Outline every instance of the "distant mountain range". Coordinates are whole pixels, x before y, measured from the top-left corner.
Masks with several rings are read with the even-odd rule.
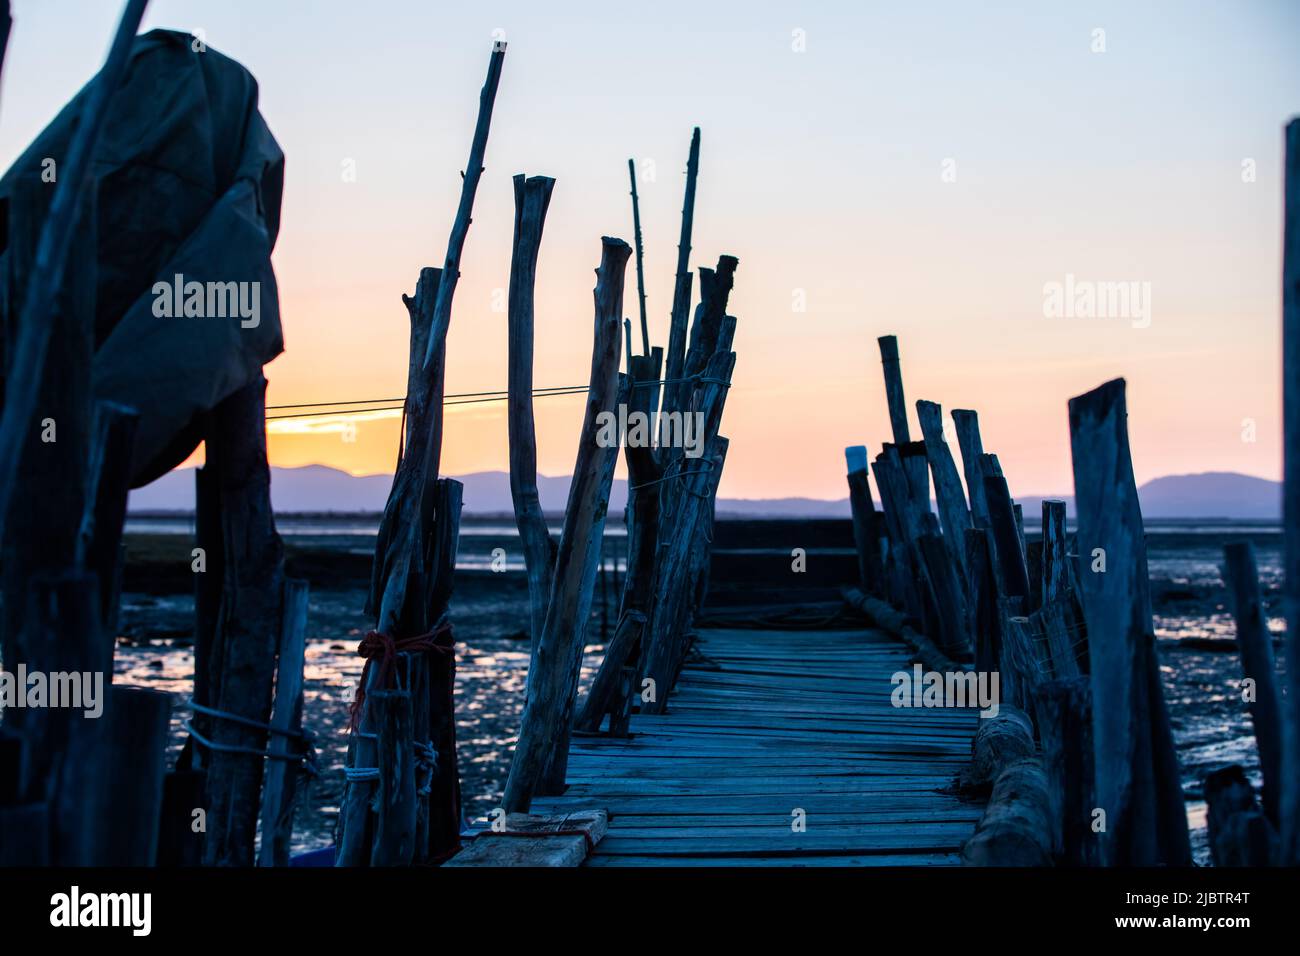
[[[1139,488],[1144,518],[1174,518],[1278,520],[1281,513],[1281,483],[1227,471],[1156,478]],[[313,465],[294,468],[272,467],[272,505],[278,513],[357,513],[382,512],[392,483],[390,475],[354,476],[327,466]],[[772,499],[718,499],[718,513],[731,516],[792,518],[847,517],[850,513],[847,499],[831,500],[791,497]],[[130,494],[129,510],[133,512],[192,512],[194,505],[193,469],[177,470]],[[458,476],[464,487],[464,509],[470,514],[507,514],[513,512],[507,472],[487,471]],[[569,477],[538,477],[542,508],[549,513],[562,513],[567,501]],[[626,503],[626,482],[617,480],[611,492],[611,511],[620,512]],[[1027,518],[1036,519],[1044,496],[1018,497]],[[1066,500],[1068,513],[1074,513],[1072,496],[1060,496]]]

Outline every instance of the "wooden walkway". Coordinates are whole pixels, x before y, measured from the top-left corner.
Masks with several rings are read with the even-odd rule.
[[[961,845],[972,833],[983,807],[942,792],[968,761],[977,718],[975,710],[903,709],[890,706],[891,674],[911,668],[906,647],[876,631],[717,630],[702,631],[696,652],[684,668],[666,715],[633,715],[630,738],[576,737],[570,754],[566,794],[534,799],[531,813],[557,814],[598,807],[610,811],[610,827],[586,865],[673,866],[706,865],[957,865]],[[793,825],[801,809],[807,828],[799,833]]]

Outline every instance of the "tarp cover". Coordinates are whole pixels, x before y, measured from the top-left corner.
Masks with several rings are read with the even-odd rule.
[[[284,156],[259,112],[257,82],[243,66],[182,33],[157,30],[136,38],[125,82],[112,100],[111,111],[96,152],[94,172],[98,190],[94,396],[135,407],[141,415],[133,463],[132,486],[144,484],[185,460],[201,439],[201,414],[258,376],[262,367],[283,350],[277,291],[270,258],[278,230],[284,171]],[[157,315],[155,283],[174,285],[179,274],[185,283],[241,283],[247,297],[258,282],[258,322],[236,315]],[[44,182],[41,173],[64,156],[89,91],[84,87],[0,179],[0,205],[16,192]],[[7,282],[3,297],[6,322],[13,322],[13,299]],[[0,275],[10,276],[9,264],[0,262]]]

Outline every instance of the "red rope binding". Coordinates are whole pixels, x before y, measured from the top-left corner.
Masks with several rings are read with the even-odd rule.
[[[358,643],[357,652],[365,661],[358,688],[350,710],[350,729],[355,730],[360,722],[370,669],[375,660],[379,660],[380,671],[378,679],[380,687],[386,687],[391,677],[398,653],[435,652],[445,654],[454,654],[454,642],[451,623],[445,620],[430,632],[412,637],[397,638],[372,630]]]

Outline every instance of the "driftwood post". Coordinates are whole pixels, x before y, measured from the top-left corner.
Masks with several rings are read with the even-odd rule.
[[[511,492],[516,522],[523,550],[530,600],[532,645],[535,650],[545,619],[557,548],[545,521],[537,485],[537,456],[532,394],[533,388],[534,297],[537,261],[545,218],[555,180],[539,176],[529,178],[514,176],[515,204],[515,228],[509,287],[508,322],[508,425]]]
[[[1020,534],[1009,489],[996,455],[984,454],[979,458],[995,557],[998,563],[999,578],[1007,596],[1028,599],[1030,592],[1027,568]]]
[[[1066,506],[1063,500],[1045,499],[1041,502],[1042,525],[1041,571],[1041,606],[1046,607],[1061,597],[1068,585],[1068,574],[1066,550]]]
[[[1300,865],[1300,118],[1292,119],[1286,128],[1282,301],[1283,307],[1283,455],[1284,601],[1287,624],[1286,640],[1285,755],[1281,793],[1282,842],[1281,861],[1290,865]]]
[[[990,528],[988,507],[984,492],[980,459],[984,454],[977,412],[965,409],[953,409],[951,414],[963,462],[963,472],[969,497],[971,519],[975,527]]]
[[[943,435],[942,408],[936,403],[921,400],[916,403],[918,418],[923,434],[925,451],[932,474],[945,546],[948,551],[952,565],[963,582],[965,577],[964,531],[972,525],[961,483],[951,452]]]
[[[871,494],[868,470],[868,453],[865,446],[853,446],[845,449],[855,548],[857,552],[861,585],[866,593],[878,597],[883,596],[885,583],[878,532],[878,517]]]
[[[1191,858],[1179,768],[1161,687],[1153,629],[1143,526],[1129,450],[1124,381],[1120,378],[1069,401],[1069,411],[1080,555],[1090,564],[1080,583],[1089,643],[1093,704],[1096,798],[1107,819],[1102,845],[1102,862],[1107,865],[1189,865]]]
[[[595,329],[590,384],[581,438],[571,486],[546,620],[530,664],[528,697],[503,801],[506,812],[526,812],[549,764],[563,768],[567,761],[567,737],[582,654],[584,633],[601,549],[609,494],[619,443],[616,433],[613,441],[597,440],[607,414],[618,418],[620,330],[625,267],[632,249],[622,240],[605,237],[595,292]]]
[[[888,408],[894,443],[901,450],[911,442],[897,337],[892,335],[878,337],[878,344],[882,362]],[[929,480],[926,460],[923,455],[905,463],[909,493],[917,503],[928,510],[929,504]]]
[[[256,726],[268,722],[281,617],[283,549],[272,515],[265,431],[265,379],[259,374],[253,382],[232,394],[217,407],[207,439],[207,467],[213,469],[219,492],[225,564],[219,629],[220,669],[214,674],[213,707],[235,719],[214,717],[210,734],[213,745],[207,779],[207,828],[203,861],[208,865],[252,866],[261,789],[267,734]]]
[[[1087,678],[1076,677],[1045,682],[1037,688],[1034,697],[1036,720],[1041,740],[1045,769],[1052,797],[1058,852],[1061,862],[1073,866],[1093,865],[1096,861],[1097,835],[1092,832],[1094,800],[1093,793],[1093,759],[1091,693]]]

